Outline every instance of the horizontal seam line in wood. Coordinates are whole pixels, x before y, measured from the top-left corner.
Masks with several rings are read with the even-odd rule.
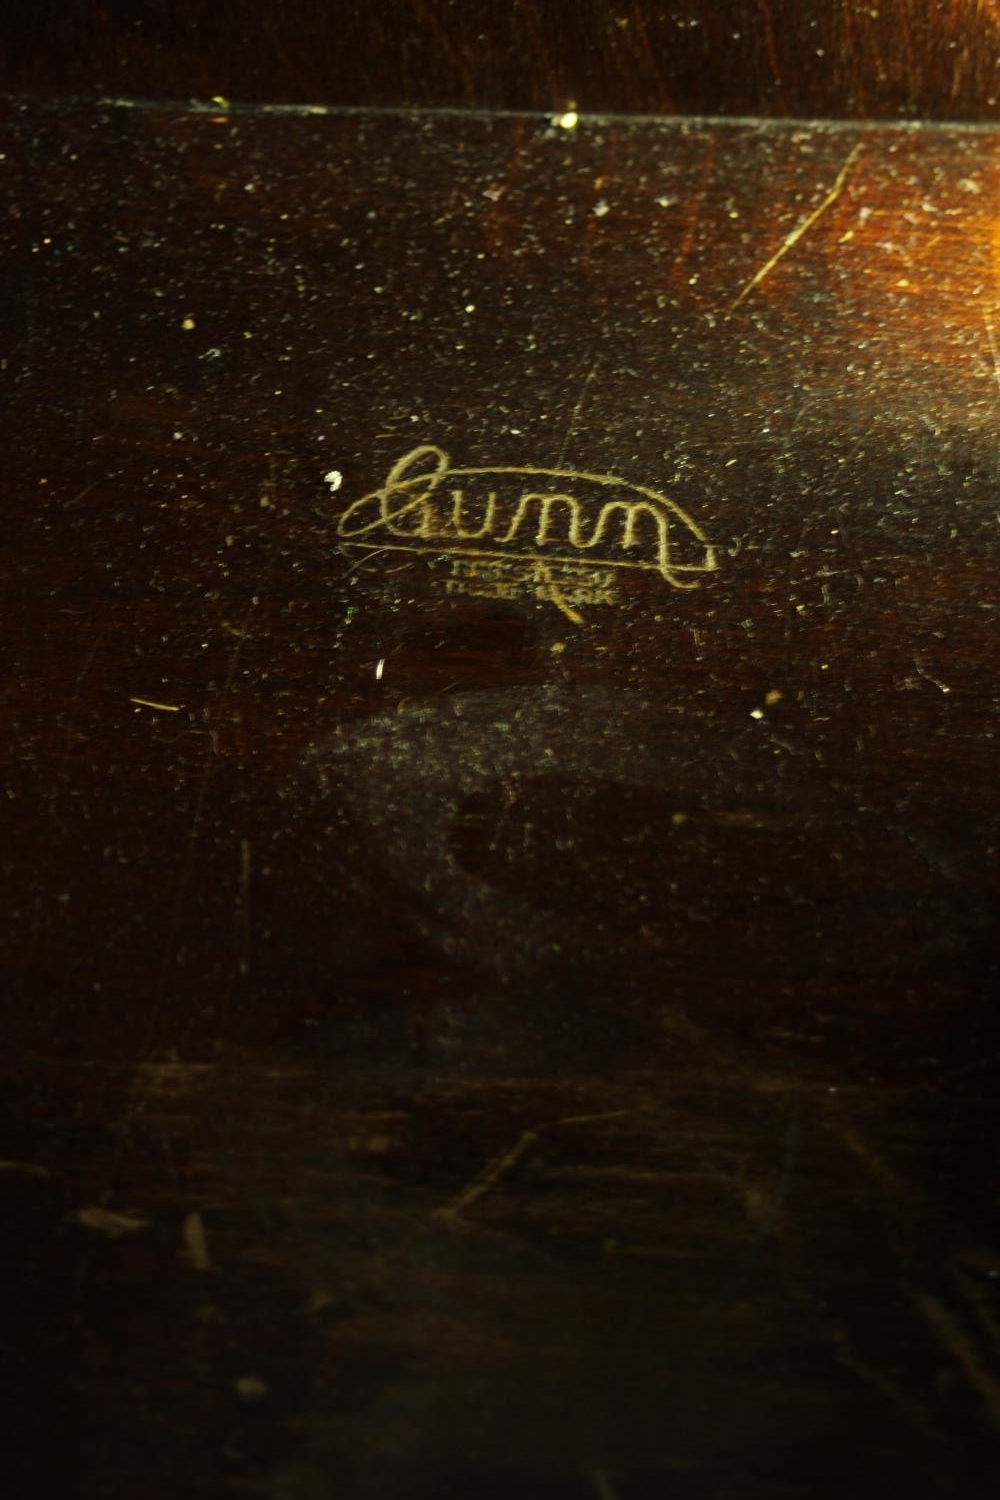
[[[457,106],[357,105],[226,100],[225,105],[212,100],[94,96],[54,93],[0,92],[0,103],[49,109],[120,109],[181,114],[311,118],[366,116],[433,119],[521,120],[558,121],[560,109],[470,109]],[[907,134],[928,131],[976,135],[1000,132],[1000,116],[979,120],[952,120],[945,118],[899,119],[878,117],[778,116],[631,113],[596,110],[591,112],[577,106],[578,123],[562,133],[569,136],[582,127],[621,124],[769,130],[777,131],[808,128],[815,131]]]

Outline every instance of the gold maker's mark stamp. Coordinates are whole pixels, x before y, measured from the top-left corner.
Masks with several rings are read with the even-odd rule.
[[[384,485],[352,502],[339,516],[337,530],[341,545],[371,556],[382,553],[423,554],[447,559],[453,567],[447,591],[504,598],[527,592],[552,603],[576,620],[578,605],[613,603],[620,580],[631,570],[657,575],[671,588],[692,589],[718,567],[716,551],[694,519],[675,502],[653,490],[612,475],[530,466],[455,468],[442,448],[427,444],[416,447],[392,465]]]

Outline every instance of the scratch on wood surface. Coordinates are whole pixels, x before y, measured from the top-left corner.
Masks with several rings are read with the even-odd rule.
[[[1000,1429],[1000,1385],[982,1365],[972,1341],[938,1298],[926,1296],[918,1298],[918,1304],[932,1329],[963,1370],[969,1382],[982,1398],[994,1426]]]
[[[985,1304],[981,1288],[966,1274],[960,1272],[958,1277],[964,1299],[972,1309],[974,1315],[987,1336],[997,1349],[1000,1350],[1000,1322]]]
[[[212,725],[211,754],[207,757],[198,780],[194,809],[183,862],[175,891],[172,921],[167,945],[164,953],[157,1002],[162,998],[162,985],[166,972],[166,966],[174,955],[184,900],[195,867],[195,853],[202,822],[213,765],[213,757],[217,752],[217,739],[223,723],[226,706],[233,687],[242,650],[249,634],[250,620],[258,599],[254,597],[244,615],[217,700]]]
[[[525,1130],[510,1148],[494,1157],[478,1175],[449,1203],[434,1211],[434,1217],[453,1223],[458,1222],[466,1210],[498,1184],[532,1145],[540,1141],[543,1133],[557,1128],[594,1123],[635,1113],[630,1108],[605,1113],[568,1117],[544,1123],[535,1128]]]
[[[728,309],[728,314],[732,314],[748,295],[766,279],[781,261],[839,198],[861,150],[859,142],[852,149],[845,160],[830,190],[815,210],[797,224],[784,239],[776,251],[750,279],[738,294]]]
[[[557,462],[555,466],[558,470],[563,467],[566,453],[584,405],[587,393],[600,362],[599,356],[594,356],[588,360],[588,368],[587,373],[581,385],[577,399],[568,421]]]
[[[1000,1253],[980,1246],[973,1246],[963,1251],[959,1252],[958,1259],[964,1264],[972,1267],[993,1279],[1000,1277]]]
[[[141,697],[131,696],[129,699],[130,702],[139,706],[167,712],[171,713],[175,713],[181,710],[182,705],[173,705],[146,699]]]
[[[939,689],[942,694],[947,695],[951,693],[951,688],[923,667],[918,657],[914,656],[913,661],[914,667],[920,677]]]
[[[71,739],[76,713],[83,684],[98,651],[104,639],[105,631],[101,630],[95,638],[86,654],[82,665],[75,681],[74,690],[70,703],[70,710],[66,728],[67,740],[67,747]]]
[[[529,1129],[523,1132],[511,1148],[492,1159],[481,1173],[450,1203],[435,1211],[435,1217],[451,1221],[459,1220],[463,1212],[493,1187],[540,1137],[537,1131]]]
[[[772,10],[769,0],[763,0],[761,7],[765,42],[768,61],[771,71],[771,76],[775,85],[780,84],[782,72],[777,51]]]
[[[249,839],[242,838],[240,848],[240,871],[237,904],[237,925],[239,949],[239,970],[241,975],[246,976],[249,969],[250,918],[250,882],[252,870],[251,857],[251,845]]]
[[[900,1407],[910,1420],[915,1419],[914,1402],[891,1378],[858,1357],[846,1332],[836,1328],[831,1332],[838,1363],[894,1405]],[[921,1411],[916,1419],[926,1424],[927,1414]]]
[[[994,375],[997,386],[1000,392],[1000,353],[997,342],[995,327],[991,313],[983,307],[982,316],[990,352]]]
[[[254,594],[243,616],[217,700],[210,735],[210,749],[198,778],[192,818],[179,873],[175,885],[166,940],[160,956],[142,1055],[137,1061],[132,1088],[122,1114],[112,1166],[112,1177],[117,1172],[133,1122],[140,1108],[144,1087],[141,1071],[153,1048],[167,986],[170,964],[177,956],[184,904],[196,868],[196,854],[213,768],[213,761],[218,752],[218,737],[223,724],[226,705],[234,684],[241,654],[250,633],[250,621],[260,597]]]
[[[678,277],[685,268],[696,246],[699,222],[714,178],[717,149],[717,139],[714,133],[709,136],[706,145],[698,189],[688,200],[683,233],[679,242],[674,262],[673,274]]]
[[[834,1137],[840,1140],[859,1160],[876,1183],[884,1190],[897,1197],[906,1197],[908,1191],[905,1184],[869,1145],[853,1126],[842,1126],[833,1130]]]
[[[106,1233],[110,1239],[115,1240],[125,1235],[140,1231],[149,1227],[149,1220],[138,1216],[115,1212],[96,1206],[80,1209],[75,1217],[82,1226]]]
[[[102,629],[97,635],[88,650],[76,678],[65,721],[63,746],[55,771],[55,783],[58,787],[66,770],[72,750],[73,739],[83,685],[103,641],[106,632]],[[50,811],[55,817],[57,804],[55,796],[50,801]]]
[[[540,1131],[552,1129],[597,1123],[634,1114],[636,1110],[629,1108],[623,1108],[618,1110],[565,1117],[545,1123],[538,1127]]]
[[[748,1217],[756,1227],[751,1241],[740,1262],[737,1273],[738,1277],[744,1276],[753,1264],[764,1244],[780,1225],[798,1164],[800,1133],[800,1119],[797,1107],[790,1117],[785,1131],[783,1156],[778,1182],[768,1201],[744,1187],[744,1200]]]
[[[204,1271],[211,1269],[212,1264],[208,1249],[207,1238],[203,1221],[200,1213],[196,1211],[187,1215],[182,1228],[182,1256],[194,1270]]]
[[[992,1053],[986,1057],[958,1068],[951,1069],[936,1078],[916,1085],[907,1092],[914,1094],[935,1090],[942,1085],[971,1075],[993,1066],[1000,1060],[1000,1053]],[[988,981],[984,990],[984,1000],[989,999],[993,981]]]

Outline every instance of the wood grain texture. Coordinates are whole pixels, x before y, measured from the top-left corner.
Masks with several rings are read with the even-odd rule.
[[[3,1044],[8,1388],[20,1438],[8,1457],[22,1493],[409,1497],[757,1495],[993,1495],[998,1475],[996,967],[997,141],[991,130],[585,121],[569,131],[538,119],[114,108],[38,102],[4,105],[4,718],[9,761],[0,867],[5,925]],[[593,517],[585,476],[616,476],[680,508],[716,551],[716,571],[677,579],[623,565],[654,554],[650,516],[591,552],[542,524],[541,498],[567,492]],[[469,559],[450,523],[453,487],[392,489],[390,470],[420,444],[531,495],[513,558]],[[674,560],[698,553],[672,510]],[[344,519],[376,519],[363,545]]]
[[[239,101],[560,111],[572,103],[587,112],[957,120],[996,120],[1000,106],[1000,11],[993,0],[720,0],[637,4],[632,0],[522,0],[507,6],[484,0],[290,0],[278,6],[253,0],[223,0],[209,7],[189,1],[90,4],[67,0],[53,8],[20,0],[5,7],[6,45],[0,52],[0,86],[8,90],[207,100],[218,94]]]

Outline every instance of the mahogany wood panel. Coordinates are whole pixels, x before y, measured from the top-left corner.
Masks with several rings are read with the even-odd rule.
[[[574,103],[586,112],[976,120],[996,119],[1000,110],[1000,10],[994,0],[671,0],[650,3],[603,0],[308,0],[215,0],[147,0],[143,3],[7,0],[0,60],[0,87],[8,90],[207,100],[219,94],[236,101],[474,108],[555,111]]]
[[[996,893],[998,140],[991,130],[585,121],[395,114],[285,115],[30,103],[3,106],[4,525],[3,1148],[8,1469],[19,1494],[532,1497],[993,1495],[999,1474]]]

